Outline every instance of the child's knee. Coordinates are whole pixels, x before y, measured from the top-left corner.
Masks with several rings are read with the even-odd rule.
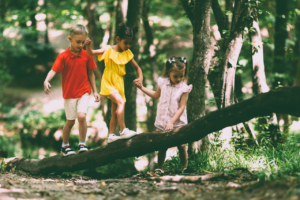
[[[82,123],[86,121],[86,114],[84,113],[78,113],[77,118],[79,123]]]

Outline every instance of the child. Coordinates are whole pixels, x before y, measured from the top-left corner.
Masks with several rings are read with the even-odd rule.
[[[149,96],[156,99],[161,98],[158,106],[156,119],[155,124],[157,131],[173,129],[175,127],[179,127],[187,124],[186,104],[188,99],[188,94],[192,89],[192,85],[187,85],[184,81],[187,75],[187,62],[186,58],[182,57],[173,57],[166,62],[163,74],[164,79],[160,77],[158,80],[158,87],[156,91],[153,91],[143,86],[138,86],[140,90]],[[165,160],[166,154],[167,149],[163,149],[158,152],[158,167],[155,171],[160,174],[164,173],[163,169],[163,165]],[[182,165],[185,171],[187,164],[187,150],[185,144],[177,147],[179,151],[179,155]]]
[[[61,151],[61,155],[68,156],[76,153],[70,148],[68,143],[70,132],[75,122],[76,116],[79,123],[79,131],[80,141],[78,146],[80,154],[81,153],[89,150],[85,143],[87,128],[86,116],[88,105],[89,96],[92,87],[94,93],[95,101],[97,102],[101,99],[97,92],[93,70],[97,68],[93,57],[88,55],[86,51],[82,49],[88,33],[86,28],[81,25],[74,25],[70,30],[70,35],[68,38],[70,45],[65,51],[59,54],[46,78],[44,82],[44,92],[49,95],[51,86],[49,83],[56,74],[57,73],[62,73],[61,77],[62,79],[62,88],[64,101],[64,105],[67,121],[63,129],[63,141]]]
[[[124,117],[125,101],[126,103],[124,88],[124,82],[123,77],[126,73],[125,69],[125,65],[129,62],[135,70],[138,76],[138,78],[133,81],[136,86],[140,86],[143,81],[143,77],[141,69],[134,59],[132,53],[129,48],[131,47],[135,34],[138,30],[138,28],[129,28],[122,23],[119,24],[116,38],[117,44],[100,49],[96,50],[91,50],[91,40],[89,39],[86,40],[87,51],[89,55],[98,55],[98,60],[100,61],[104,60],[105,64],[105,68],[102,79],[101,84],[101,88],[100,95],[106,96],[112,100],[111,114],[111,118],[109,128],[108,143],[112,142],[118,139],[122,139],[129,138],[137,134],[135,131],[130,130],[125,126]],[[120,136],[116,136],[114,133],[118,122],[120,126]]]

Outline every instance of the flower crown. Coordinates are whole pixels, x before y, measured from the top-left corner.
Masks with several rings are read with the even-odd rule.
[[[175,63],[176,61],[174,56],[173,58],[168,60],[169,64]],[[185,65],[187,61],[185,57],[180,57],[180,61],[184,63]]]

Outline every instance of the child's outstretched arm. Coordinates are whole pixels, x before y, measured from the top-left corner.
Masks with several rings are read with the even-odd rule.
[[[97,91],[97,88],[95,82],[95,76],[93,70],[89,69],[88,70],[88,78],[92,88],[94,97],[95,97],[95,102],[99,102],[100,100],[100,96]]]
[[[131,58],[130,63],[136,72],[138,76],[139,77],[132,82],[134,83],[136,87],[138,87],[142,86],[143,80],[143,76],[141,68],[139,66],[133,58],[132,60]]]
[[[179,108],[175,114],[168,123],[165,127],[165,130],[172,129],[173,129],[173,125],[179,118],[182,114],[185,108],[186,104],[188,100],[188,97],[189,93],[187,92],[183,94],[182,93],[181,99],[179,104]]]
[[[91,46],[92,41],[88,38],[86,39],[84,44],[86,45],[86,50],[88,54],[89,55],[94,56],[103,54],[107,49],[109,47],[100,48],[102,49],[93,50]]]
[[[161,90],[159,86],[156,91],[151,90],[147,88],[142,85],[140,86],[135,86],[137,87],[143,92],[147,95],[155,99],[156,99],[160,98]]]
[[[57,73],[53,70],[50,70],[44,82],[44,91],[47,95],[51,92],[50,88],[52,87],[50,83],[49,83],[56,74]]]

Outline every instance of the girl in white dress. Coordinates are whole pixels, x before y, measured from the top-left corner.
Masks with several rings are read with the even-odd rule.
[[[158,87],[156,91],[151,90],[141,85],[142,86],[137,87],[146,94],[151,97],[156,99],[160,98],[158,106],[157,114],[155,124],[157,131],[173,129],[173,128],[188,124],[187,123],[186,105],[188,98],[188,94],[192,89],[192,85],[187,85],[184,81],[187,75],[187,70],[188,64],[186,58],[182,57],[175,57],[173,56],[166,62],[163,74],[163,79],[161,76],[158,80]],[[179,149],[179,155],[183,169],[184,170],[187,166],[187,158],[188,158],[186,146],[185,144],[176,147]],[[167,149],[163,149],[158,152],[158,167],[155,171],[159,173],[164,173],[163,169],[163,165],[166,157],[166,153]]]

